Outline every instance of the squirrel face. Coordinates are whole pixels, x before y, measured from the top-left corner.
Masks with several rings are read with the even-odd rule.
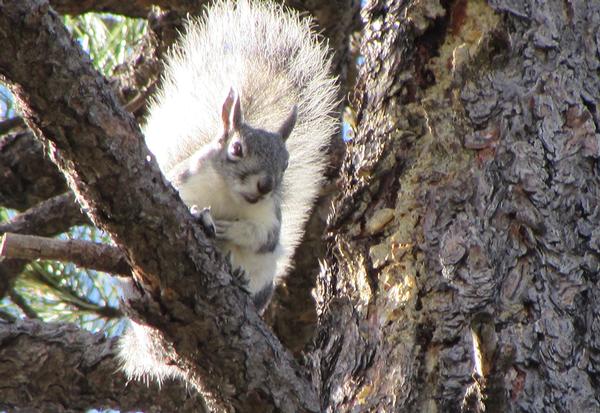
[[[223,135],[219,141],[220,149],[220,155],[214,159],[216,163],[215,168],[219,171],[234,195],[251,204],[255,203],[273,196],[280,196],[283,175],[288,165],[289,155],[284,142],[290,135],[296,120],[296,111],[295,107],[276,133],[254,128],[244,123],[240,100],[232,89],[224,102],[222,111],[223,129]]]
[[[223,141],[219,156],[214,159],[217,168],[233,193],[248,203],[253,204],[273,196],[279,196],[284,173],[288,164],[289,155],[284,142],[280,134],[252,128],[244,124],[237,130],[232,132],[228,138]]]

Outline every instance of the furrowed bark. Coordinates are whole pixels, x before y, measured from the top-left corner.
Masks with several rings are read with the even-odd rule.
[[[20,210],[25,210],[41,201],[67,191],[64,178],[53,163],[45,156],[41,145],[30,132],[19,132],[3,136],[0,140],[0,206]]]
[[[63,232],[67,229],[77,225],[89,224],[89,220],[82,213],[73,193],[69,192],[64,194],[55,196],[44,201],[22,213],[17,215],[9,221],[0,223],[0,234],[11,232],[22,234],[27,234],[45,236],[52,236]]]
[[[331,250],[317,292],[320,324],[313,361],[321,375],[321,400],[324,411],[502,411],[600,411],[598,377],[600,306],[598,290],[600,223],[598,165],[600,142],[598,107],[600,54],[600,4],[594,2],[491,1],[490,6],[481,2],[421,2],[369,1],[363,15],[367,23],[361,53],[364,58],[356,93],[357,129],[342,171],[342,195],[335,201],[330,222]]]
[[[71,324],[47,323],[31,320],[22,320],[11,323],[0,321],[0,409],[12,412],[50,411],[55,412],[79,412],[91,409],[116,409],[123,411],[168,412],[173,411],[197,412],[202,402],[199,396],[190,395],[188,390],[180,383],[165,383],[160,390],[155,384],[150,386],[141,382],[128,382],[126,377],[119,371],[119,363],[116,357],[117,342],[115,338],[106,338],[101,334],[95,334],[82,330]]]

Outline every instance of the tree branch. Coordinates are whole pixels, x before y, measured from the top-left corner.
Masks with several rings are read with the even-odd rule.
[[[14,117],[0,121],[0,135],[4,134],[8,132],[14,128],[19,127],[25,126],[24,122],[23,122],[22,118],[18,117]]]
[[[50,197],[63,193],[67,190],[64,178],[44,153],[42,145],[33,136],[30,131],[6,135],[0,139],[0,205],[19,210],[24,210]]]
[[[13,290],[14,282],[19,274],[21,273],[27,262],[22,260],[8,260],[5,262],[0,262],[0,298],[3,298]]]
[[[53,197],[14,217],[10,221],[0,223],[0,234],[4,233],[13,232],[21,234],[32,234],[44,236],[52,236],[63,232],[69,228],[78,225],[89,224],[87,217],[81,213],[80,208],[76,201],[73,193],[69,192],[64,194]]]
[[[0,233],[11,232],[17,232],[23,234],[32,234],[48,236],[53,236],[64,231],[72,226],[87,223],[87,217],[81,213],[80,209],[72,193],[68,193],[51,198],[28,210],[14,217],[11,221],[0,223]],[[19,259],[9,259],[0,262],[0,298],[11,292],[13,287],[13,283],[17,276],[23,269],[27,262]],[[46,161],[51,166],[51,170],[60,177],[60,181],[64,186],[64,178],[59,174],[55,166]],[[29,132],[26,136],[32,138],[31,142],[40,146]],[[0,171],[2,165],[0,162]]]
[[[113,0],[51,0],[50,2],[53,8],[62,14],[83,14],[89,12],[106,12],[131,17],[146,18],[154,5],[167,10],[194,11],[198,12],[207,1],[205,0],[196,0],[192,1],[186,0],[135,0],[131,1]]]
[[[318,268],[318,258],[324,256],[324,244],[321,238],[329,206],[328,200],[321,200],[307,226],[305,240],[299,247],[295,256],[295,267],[286,279],[286,283],[278,286],[278,291],[265,318],[275,329],[279,338],[297,354],[303,347],[311,339],[316,321],[314,300],[311,293]],[[203,5],[201,1],[191,4],[187,2],[170,2],[168,7],[177,12],[165,13],[154,13],[149,17],[150,29],[137,46],[133,56],[115,70],[111,83],[121,102],[127,102],[125,108],[139,118],[144,117],[147,98],[155,89],[162,69],[161,56],[172,44],[182,26],[182,21],[187,12],[198,13]],[[329,40],[330,47],[334,50],[335,72],[339,75],[342,88],[339,96],[344,99],[353,83],[353,75],[348,74],[355,65],[349,49],[349,36],[358,26],[358,13],[360,4],[351,0],[342,0],[318,3],[294,0],[285,2],[289,6],[315,17],[318,28]],[[118,2],[102,1],[98,2],[57,0],[50,3],[62,13],[78,14],[84,12],[98,10],[124,13],[111,7],[138,7],[143,2],[130,2],[125,6]],[[343,153],[345,146],[339,137],[332,146],[332,152]],[[332,170],[338,171],[340,161],[332,160]],[[148,10],[135,14],[145,16]],[[25,177],[34,182],[36,177]],[[44,156],[40,150],[40,159]],[[22,205],[20,209],[31,205]],[[22,191],[19,196],[25,195]]]
[[[65,262],[71,262],[81,267],[110,273],[127,277],[131,276],[131,270],[122,252],[117,248],[106,244],[90,242],[81,240],[61,240],[37,236],[6,233],[0,239],[0,257],[30,260],[40,259],[55,260]]]
[[[31,319],[38,319],[39,317],[36,311],[32,308],[30,306],[22,296],[15,291],[15,289],[11,289],[9,293],[9,297],[14,304],[21,309],[26,316]]]
[[[107,339],[101,334],[93,334],[70,324],[45,323],[32,320],[22,320],[11,323],[0,321],[0,406],[0,410],[17,411],[42,411],[65,412],[85,411],[92,408],[101,409],[118,409],[122,411],[143,410],[147,412],[168,411],[196,412],[203,403],[198,396],[191,396],[181,383],[165,382],[159,392],[155,385],[148,386],[143,383],[129,382],[119,370],[119,363],[116,357],[117,342],[114,338]]]
[[[42,0],[24,0],[0,4],[0,74],[5,77],[20,103],[25,121],[47,147],[51,157],[68,179],[69,184],[95,224],[109,233],[128,258],[136,278],[144,288],[145,299],[155,301],[160,305],[143,308],[136,306],[138,318],[156,327],[175,350],[177,362],[189,383],[204,394],[216,408],[230,408],[247,411],[249,405],[259,411],[275,408],[285,411],[318,411],[315,390],[300,369],[255,312],[249,296],[239,286],[220,256],[196,226],[188,210],[161,174],[133,120],[119,106],[104,80],[91,68],[89,61],[76,42],[71,40],[56,14]]]

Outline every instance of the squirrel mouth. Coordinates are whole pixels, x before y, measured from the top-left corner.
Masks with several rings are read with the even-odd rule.
[[[257,203],[262,197],[259,195],[254,194],[250,194],[242,193],[242,196],[248,203],[253,204]]]

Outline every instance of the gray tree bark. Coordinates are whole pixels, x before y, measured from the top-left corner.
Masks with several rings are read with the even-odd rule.
[[[315,293],[318,324],[312,345],[305,347],[305,364],[290,370],[309,377],[320,407],[310,409],[334,412],[390,411],[543,412],[600,411],[599,355],[600,351],[600,294],[598,288],[600,241],[600,116],[598,105],[600,93],[600,3],[580,1],[451,1],[372,0],[363,9],[362,63],[353,97],[353,136],[340,171],[339,191],[330,214],[326,240],[327,252]],[[169,337],[191,342],[171,324],[194,313],[167,303],[166,309],[179,316],[156,323]],[[229,407],[242,411],[261,411],[246,392],[239,399],[252,402],[243,405],[224,397]],[[238,299],[218,300],[231,323],[236,323]],[[121,246],[132,255],[132,263],[150,274],[142,253],[134,251],[125,238]],[[187,360],[188,347],[174,349],[188,364],[217,362],[207,354]],[[116,201],[87,192],[79,196],[92,199],[97,210],[107,212],[103,203]],[[30,123],[44,115],[44,108],[32,107]],[[269,334],[254,318],[250,328]],[[165,229],[155,236],[177,239]],[[276,410],[289,411],[291,405],[274,404]],[[236,390],[242,393],[249,389],[239,380]],[[105,226],[108,214],[93,217]],[[273,374],[278,367],[270,367],[257,374]],[[294,350],[301,347],[288,330]],[[288,376],[291,387],[304,385]],[[233,354],[247,354],[242,347],[236,347]],[[118,224],[111,223],[110,231],[119,231]],[[138,207],[126,204],[123,213]],[[73,164],[82,161],[73,154]],[[173,259],[165,252],[161,259]]]
[[[0,375],[2,382],[0,409],[11,412],[84,412],[92,406],[99,409],[118,409],[122,411],[142,410],[146,412],[198,412],[198,405],[203,404],[200,395],[191,393],[177,383],[167,383],[160,389],[141,382],[128,381],[119,371],[119,366],[114,356],[117,345],[116,339],[107,339],[101,334],[91,334],[72,325],[25,320],[13,323],[0,322]]]
[[[319,279],[319,329],[313,358],[320,375],[322,407],[329,411],[529,411],[600,411],[598,377],[599,323],[598,260],[600,233],[599,126],[600,2],[491,1],[489,5],[478,2],[414,2],[370,1],[364,12],[367,21],[361,51],[365,59],[356,89],[357,131],[343,166],[342,194],[334,203],[327,268]]]

